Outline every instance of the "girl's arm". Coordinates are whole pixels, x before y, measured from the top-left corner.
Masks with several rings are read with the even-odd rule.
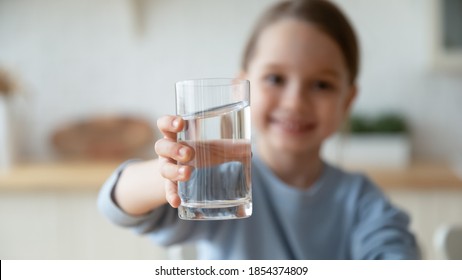
[[[113,197],[117,205],[126,213],[135,216],[143,215],[168,202],[172,207],[176,208],[180,205],[180,200],[177,194],[177,181],[181,181],[188,180],[192,172],[192,168],[188,166],[180,166],[177,162],[185,163],[191,160],[194,156],[194,152],[192,148],[180,144],[176,142],[177,133],[182,130],[184,126],[184,122],[181,118],[173,116],[166,116],[159,119],[157,124],[164,137],[156,142],[155,149],[160,159],[131,163],[122,172],[113,192]]]
[[[122,172],[113,192],[113,198],[118,206],[126,213],[132,215],[137,216],[145,214],[158,207],[166,203],[164,183],[165,179],[160,176],[159,171],[159,162],[157,159],[147,161],[130,163]]]

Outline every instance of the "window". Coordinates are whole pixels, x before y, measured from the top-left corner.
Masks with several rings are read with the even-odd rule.
[[[434,9],[435,13],[435,17],[434,60],[434,64],[437,69],[446,70],[456,70],[462,72],[462,0],[436,0]]]

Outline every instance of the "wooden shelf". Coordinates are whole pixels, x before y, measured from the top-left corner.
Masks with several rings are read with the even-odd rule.
[[[462,190],[462,179],[456,175],[455,171],[449,166],[445,164],[440,164],[428,162],[414,162],[408,167],[399,169],[397,168],[373,168],[363,167],[349,168],[349,170],[362,172],[377,184],[386,190],[391,189],[409,189],[428,190],[447,189]]]
[[[14,167],[9,170],[0,171],[0,190],[28,191],[41,190],[98,190],[104,182],[121,162],[54,162],[48,163],[22,164]]]
[[[0,191],[61,191],[92,190],[96,191],[101,187],[104,182],[121,162],[54,162],[52,163],[38,163],[22,164],[14,167],[7,171],[0,171]],[[453,172],[451,168],[445,165],[425,162],[417,162],[404,169],[366,168],[362,168],[358,167],[349,169],[353,171],[359,171],[370,177],[373,181],[386,190],[406,189],[417,190],[428,190],[447,189],[462,190],[462,180]]]

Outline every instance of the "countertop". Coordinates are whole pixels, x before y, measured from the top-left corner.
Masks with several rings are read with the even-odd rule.
[[[17,165],[7,170],[0,171],[0,190],[21,191],[46,190],[57,190],[61,191],[72,190],[98,190],[104,182],[111,174],[121,162],[50,162],[48,163],[27,163]]]
[[[29,163],[17,165],[7,170],[0,171],[0,191],[64,191],[87,190],[97,191],[114,170],[121,162],[51,162],[49,163]],[[351,170],[358,170],[370,177],[373,181],[386,190],[399,189],[426,190],[435,190],[439,189],[454,190],[462,190],[462,181],[450,167],[446,165],[427,162],[415,162],[405,168],[366,168],[362,167],[348,168]]]

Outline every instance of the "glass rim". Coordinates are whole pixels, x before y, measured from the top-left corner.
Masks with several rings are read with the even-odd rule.
[[[210,87],[231,86],[250,84],[249,80],[245,79],[237,78],[198,78],[196,79],[190,79],[179,81],[174,84],[177,86],[198,87]]]

